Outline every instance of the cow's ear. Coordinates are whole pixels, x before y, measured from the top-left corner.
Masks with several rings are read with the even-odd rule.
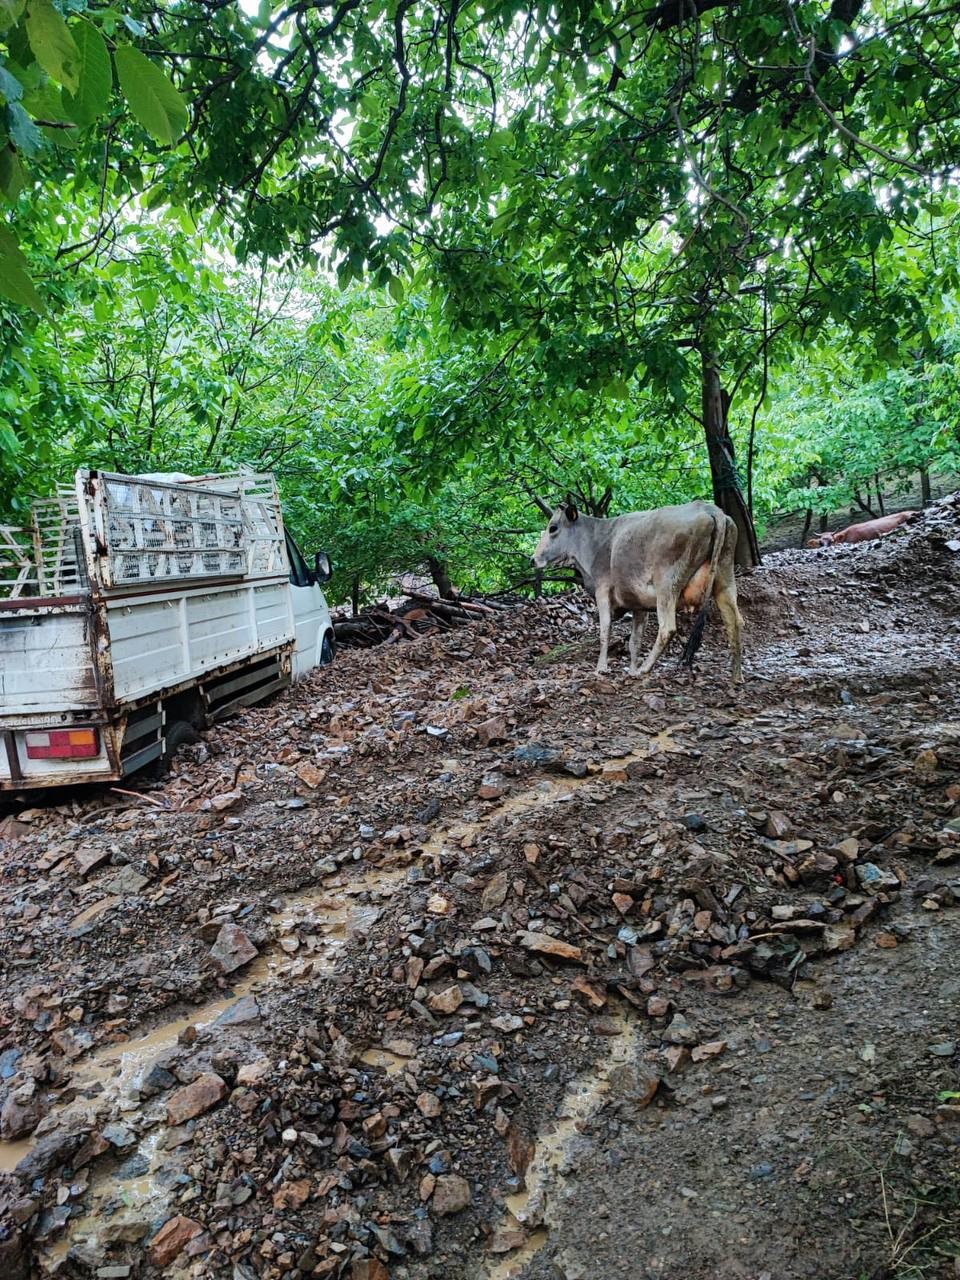
[[[566,517],[571,524],[578,519],[578,511],[576,507],[572,502],[568,502],[565,508],[565,513]]]

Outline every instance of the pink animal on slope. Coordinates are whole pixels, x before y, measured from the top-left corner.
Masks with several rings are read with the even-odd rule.
[[[835,533],[826,532],[818,534],[807,541],[807,547],[814,548],[845,543],[852,544],[871,540],[885,535],[902,525],[916,519],[920,513],[916,511],[904,511],[853,525]]]

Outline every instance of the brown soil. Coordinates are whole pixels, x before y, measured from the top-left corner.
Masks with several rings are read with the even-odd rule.
[[[213,731],[140,799],[107,792],[23,811],[0,826],[0,1104],[8,1133],[44,1116],[34,1137],[1,1148],[0,1224],[0,1275],[231,1277],[235,1280],[588,1278],[862,1280],[956,1276],[960,1239],[957,968],[960,828],[960,504],[950,499],[877,545],[777,555],[741,587],[747,641],[746,686],[732,690],[719,627],[713,627],[694,678],[665,663],[648,683],[592,676],[596,629],[581,597],[554,599],[448,635],[345,656],[282,698]],[[225,978],[210,953],[225,922],[243,931],[259,953]],[[197,1117],[170,1128],[166,1102],[187,1085],[210,1093]]]

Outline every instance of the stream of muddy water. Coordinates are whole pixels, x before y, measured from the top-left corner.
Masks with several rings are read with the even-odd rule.
[[[163,1104],[141,1101],[137,1086],[146,1070],[173,1051],[188,1028],[200,1031],[229,1018],[240,1000],[275,989],[279,983],[332,973],[346,944],[368,931],[382,912],[379,903],[388,899],[406,878],[409,864],[378,867],[351,881],[342,870],[323,882],[286,896],[283,907],[270,917],[275,937],[233,985],[231,995],[213,1000],[128,1042],[105,1044],[77,1063],[70,1083],[71,1101],[56,1104],[32,1137],[16,1143],[0,1143],[0,1170],[14,1170],[43,1134],[68,1127],[89,1127],[101,1122],[107,1109],[139,1135],[136,1144],[124,1149],[117,1159],[94,1166],[89,1185],[80,1184],[90,1207],[84,1215],[71,1217],[58,1241],[41,1246],[39,1260],[47,1274],[56,1273],[72,1247],[95,1241],[107,1228],[114,1239],[146,1229],[169,1209],[176,1159],[164,1146],[165,1118]],[[532,1231],[522,1249],[499,1261],[485,1273],[486,1280],[507,1280],[546,1242],[549,1219],[548,1191],[565,1151],[580,1126],[601,1107],[611,1070],[633,1051],[632,1031],[626,1021],[600,1068],[567,1089],[559,1117],[540,1134],[524,1190],[506,1201],[507,1222]],[[436,860],[443,851],[466,847],[474,836],[504,820],[567,800],[582,788],[619,782],[630,763],[681,750],[671,736],[681,725],[644,739],[640,748],[624,750],[584,777],[545,777],[475,817],[439,831],[420,846],[419,857]],[[393,1074],[404,1070],[406,1059],[376,1046],[361,1054],[362,1062]]]
[[[614,1012],[619,1032],[610,1038],[604,1058],[588,1072],[576,1078],[566,1089],[556,1117],[545,1123],[537,1135],[534,1153],[526,1173],[524,1189],[505,1198],[502,1229],[530,1232],[524,1242],[509,1254],[491,1262],[482,1272],[482,1280],[509,1280],[517,1275],[548,1242],[550,1228],[557,1223],[557,1192],[563,1185],[565,1162],[574,1144],[603,1106],[617,1068],[631,1064],[643,1049],[642,1028],[626,1011]]]

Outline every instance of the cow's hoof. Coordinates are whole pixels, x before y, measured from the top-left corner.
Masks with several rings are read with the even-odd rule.
[[[626,673],[630,678],[642,678],[645,673],[637,668],[629,667]]]
[[[597,666],[595,673],[597,675],[609,675],[610,671],[609,666]]]

